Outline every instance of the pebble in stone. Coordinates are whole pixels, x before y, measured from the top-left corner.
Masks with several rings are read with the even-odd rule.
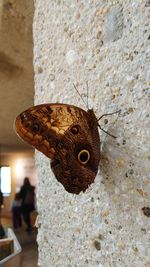
[[[145,216],[150,217],[150,207],[143,207],[142,210]]]
[[[96,239],[93,243],[94,247],[98,250],[101,250],[101,245],[99,241],[97,240]]]

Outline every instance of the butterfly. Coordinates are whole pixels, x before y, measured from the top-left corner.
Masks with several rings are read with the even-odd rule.
[[[41,152],[46,156],[51,159],[51,168],[54,173],[57,180],[63,185],[67,192],[75,194],[79,194],[82,190],[84,192],[94,180],[97,173],[101,154],[100,151],[100,138],[98,130],[98,127],[101,127],[98,122],[103,116],[116,113],[103,114],[98,120],[92,108],[86,111],[78,107],[72,105],[55,103],[55,104],[49,103],[51,104],[43,104],[32,107],[21,113],[15,120],[15,128],[18,135],[26,142]],[[112,136],[103,129],[102,130]]]

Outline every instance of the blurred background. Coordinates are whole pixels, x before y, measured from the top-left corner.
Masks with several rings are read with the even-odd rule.
[[[34,158],[34,150],[19,139],[14,130],[13,125],[16,116],[24,110],[33,105],[34,99],[34,83],[33,60],[33,48],[32,25],[34,10],[34,1],[21,0],[13,0],[9,1],[5,0],[1,0],[0,3],[0,188],[3,195],[3,203],[1,209],[1,223],[4,228],[13,227],[12,222],[12,205],[15,194],[19,191],[23,183],[25,177],[29,177],[31,184],[37,188],[37,175]],[[27,242],[34,241],[34,243],[36,238],[35,235],[29,237],[25,231],[25,225],[23,225],[17,234],[22,245]],[[19,234],[20,230],[24,234],[24,240],[20,238],[23,234]],[[36,217],[36,212],[32,216],[33,223]],[[30,266],[29,262],[28,265],[22,265],[25,266]]]

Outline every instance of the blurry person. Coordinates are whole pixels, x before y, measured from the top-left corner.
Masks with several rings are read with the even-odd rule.
[[[5,232],[1,222],[1,212],[3,205],[3,193],[1,192],[1,188],[0,190],[0,239],[5,237]]]
[[[0,211],[3,205],[3,193],[1,192],[1,188],[0,191]]]
[[[13,222],[13,227],[16,229],[22,226],[21,211],[21,201],[22,203],[20,196],[20,194],[18,193],[16,193],[12,204],[12,208]]]
[[[30,181],[28,177],[26,177],[25,176],[23,185],[20,190],[20,196],[22,200],[21,209],[24,221],[26,223],[27,227],[27,232],[31,233],[30,232],[32,231],[31,218],[31,212],[35,209],[34,205],[35,195],[35,187],[30,184]]]

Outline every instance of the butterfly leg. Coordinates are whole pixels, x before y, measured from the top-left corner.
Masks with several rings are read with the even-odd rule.
[[[120,111],[122,110],[119,110],[112,113],[108,113],[104,114],[103,115],[99,117],[97,121],[101,120],[103,118],[101,117],[112,115],[118,113],[122,112]]]
[[[101,128],[101,127],[98,123],[98,127],[104,132],[110,136],[116,139],[117,137],[104,130],[105,129]]]
[[[103,118],[101,117],[112,115],[118,113],[122,112],[120,111],[122,110],[117,110],[119,111],[116,111],[112,113],[102,114],[104,115],[100,116],[98,120],[97,121],[97,122]],[[116,139],[117,137],[104,130],[105,129],[101,128],[100,124],[98,122],[98,127],[104,132],[110,136]]]

